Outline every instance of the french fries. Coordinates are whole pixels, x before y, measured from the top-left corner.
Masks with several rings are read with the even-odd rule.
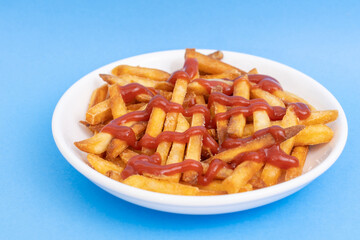
[[[207,55],[198,52],[194,49],[186,49],[184,67],[177,72],[171,73],[162,70],[136,66],[120,65],[111,70],[111,74],[100,74],[100,78],[106,83],[93,91],[83,123],[94,135],[90,137],[74,143],[77,148],[87,153],[87,159],[90,166],[98,172],[120,183],[150,191],[168,194],[198,196],[207,196],[240,193],[271,186],[301,176],[310,146],[330,142],[335,132],[325,124],[337,120],[338,110],[317,110],[304,99],[279,87],[276,81],[259,84],[263,81],[270,81],[266,75],[260,75],[255,67],[248,72],[222,61],[224,55],[220,50]],[[133,86],[140,84],[143,89],[133,94]]]

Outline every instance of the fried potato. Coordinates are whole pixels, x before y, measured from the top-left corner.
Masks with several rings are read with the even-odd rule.
[[[116,76],[119,76],[125,74],[135,75],[140,77],[147,78],[157,81],[166,81],[170,76],[170,74],[164,71],[157,69],[148,68],[136,66],[138,67],[136,67],[125,65],[119,65],[112,70],[112,74]]]
[[[195,51],[191,51],[191,49],[186,49],[186,54],[185,54],[187,58],[196,58],[199,64],[199,71],[211,74],[217,74],[232,70],[238,70],[241,74],[245,74],[246,72],[239,69],[235,67],[225,63],[221,61],[208,56],[207,56]]]
[[[199,193],[199,189],[196,187],[191,186],[173,182],[170,182],[165,180],[161,180],[139,175],[132,175],[124,180],[123,183],[128,185],[146,190],[161,193],[180,195],[196,195]]]
[[[296,135],[294,145],[297,146],[315,145],[318,144],[330,142],[334,134],[334,133],[331,128],[323,124],[318,124],[314,125],[311,125],[307,126],[301,131]]]
[[[94,125],[102,123],[112,118],[112,114],[110,106],[110,99],[108,99],[104,101],[99,103],[88,109],[88,110],[86,113],[86,122],[87,122],[92,125]]]
[[[94,154],[88,154],[87,159],[91,166],[97,171],[102,174],[107,175],[105,174],[109,171],[115,171],[121,173],[123,169],[123,168],[117,165],[98,156]]]
[[[107,96],[108,90],[108,86],[109,85],[105,84],[100,87],[94,90],[92,94],[89,102],[88,109],[99,103],[105,101]]]
[[[240,146],[230,149],[224,151],[217,154],[205,161],[206,162],[210,162],[214,159],[218,159],[222,160],[226,162],[230,162],[233,158],[241,153],[245,152],[256,151],[262,148],[275,144],[275,141],[271,134],[267,134],[263,136],[264,137],[254,139]],[[302,125],[298,125],[296,126],[290,127],[285,129],[285,134],[287,139],[292,137],[299,133],[305,127]]]

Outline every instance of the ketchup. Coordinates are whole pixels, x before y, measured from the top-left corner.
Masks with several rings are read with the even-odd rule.
[[[140,147],[136,141],[134,131],[129,127],[119,125],[121,125],[133,121],[148,121],[149,118],[154,107],[160,108],[166,112],[175,112],[182,113],[184,116],[189,117],[196,113],[202,113],[204,116],[206,125],[210,125],[210,113],[209,109],[204,106],[200,105],[196,105],[190,108],[186,109],[183,108],[182,105],[176,103],[170,102],[161,95],[155,95],[148,104],[145,110],[141,111],[136,111],[128,113],[122,116],[111,121],[111,122],[104,126],[101,132],[106,132],[119,139],[127,142],[128,145],[136,148]],[[217,151],[218,146],[214,146],[216,142],[209,136],[204,133],[204,142],[213,152]],[[193,132],[190,134],[196,135],[207,131],[202,130],[198,130],[201,128],[195,128],[187,133]],[[170,135],[174,133],[170,132],[166,132],[162,134],[162,138],[166,138],[166,135]],[[145,143],[145,140],[141,141]],[[212,139],[210,141],[209,137]]]
[[[238,165],[244,161],[248,161],[265,162],[280,168],[282,169],[286,169],[299,166],[299,162],[297,158],[293,156],[287,154],[283,151],[281,150],[280,145],[281,144],[276,144],[272,146],[267,148],[263,148],[257,151],[253,152],[248,152],[242,153],[238,155],[229,163],[232,168],[234,168]]]
[[[211,80],[211,81],[204,79],[196,79],[191,82],[196,82],[198,83],[205,88],[208,93],[210,93],[212,88],[213,88],[220,85],[222,88],[222,92],[227,95],[231,95],[233,91],[233,86],[223,82],[219,81],[215,81]]]
[[[146,173],[158,176],[161,175],[170,176],[179,173],[183,173],[187,171],[194,171],[198,173],[198,184],[205,185],[209,184],[215,177],[218,172],[226,165],[226,163],[218,159],[213,160],[209,165],[209,167],[205,174],[203,174],[203,168],[202,164],[198,161],[187,159],[182,162],[166,165],[159,165],[158,159],[160,159],[160,155],[156,152],[153,156],[142,155],[134,156],[128,161],[127,165],[121,174],[122,179],[125,179],[132,175],[138,174],[142,174]]]
[[[178,132],[166,131],[161,133],[156,137],[154,138],[147,134],[144,135],[140,141],[139,144],[143,147],[151,149],[155,149],[161,142],[171,142],[186,143],[188,142],[190,137],[196,135],[202,135],[203,137],[203,146],[209,148],[213,154],[219,153],[218,152],[218,148],[219,148],[218,144],[210,135],[205,127],[201,126],[196,126],[190,128],[184,132],[182,133]]]
[[[156,95],[146,87],[140,84],[136,83],[131,83],[124,86],[120,86],[120,91],[123,99],[125,103],[130,103],[135,100],[135,97],[140,94],[144,94],[152,96]]]
[[[173,84],[175,84],[177,79],[183,79],[189,82],[192,79],[197,75],[198,71],[198,61],[194,58],[187,58],[182,69],[174,72],[167,81]]]
[[[265,91],[272,93],[277,90],[283,90],[279,82],[274,78],[266,75],[256,74],[249,74],[248,77],[249,81],[254,83],[257,84],[253,87],[258,88],[260,88]]]
[[[257,138],[259,138],[267,134],[271,134],[274,139],[276,143],[280,143],[286,139],[286,135],[284,130],[282,127],[278,126],[275,125],[268,128],[262,129],[255,132],[252,136],[245,138],[229,138],[225,139],[221,146],[223,151],[224,150],[229,149],[237,147]]]
[[[242,114],[246,117],[250,116],[256,111],[262,110],[266,111],[268,115],[271,120],[281,120],[286,112],[286,108],[281,107],[277,106],[270,106],[265,100],[261,99],[255,99],[249,100],[244,98],[240,96],[228,96],[223,93],[216,92],[210,94],[208,101],[208,107],[211,108],[212,104],[216,102],[226,106],[232,106],[232,108],[226,112],[222,113],[218,113],[215,117],[215,121],[226,119],[229,119],[232,115]],[[311,112],[309,108],[306,104],[302,103],[290,103],[289,105],[294,106],[294,110],[298,118],[302,120],[310,116]]]

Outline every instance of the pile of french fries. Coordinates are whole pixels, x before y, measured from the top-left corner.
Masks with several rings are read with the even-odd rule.
[[[151,191],[169,194],[198,196],[228,194],[255,190],[290,180],[302,174],[303,169],[310,146],[329,142],[333,136],[333,130],[324,124],[336,120],[338,114],[337,110],[318,111],[302,98],[283,90],[269,92],[259,88],[254,88],[252,83],[248,81],[248,74],[259,74],[255,68],[247,72],[222,61],[223,53],[218,51],[208,55],[201,54],[194,49],[186,49],[184,58],[195,58],[198,63],[198,73],[188,81],[179,78],[174,84],[168,81],[171,74],[161,70],[135,66],[120,65],[114,68],[110,74],[100,74],[101,79],[106,83],[92,92],[86,115],[86,120],[80,122],[93,133],[92,137],[75,143],[77,148],[87,153],[87,159],[89,163],[96,171],[124,184]],[[186,109],[191,103],[206,106],[210,93],[223,92],[225,84],[233,88],[233,96],[240,96],[246,99],[262,98],[271,106],[280,106],[286,108],[286,113],[282,120],[271,121],[266,111],[262,110],[255,111],[251,117],[246,117],[242,114],[234,115],[228,120],[218,120],[215,127],[207,130],[220,146],[227,138],[245,138],[251,136],[257,131],[277,125],[285,129],[286,138],[280,145],[281,150],[298,159],[298,166],[286,169],[282,169],[266,162],[245,160],[233,168],[226,166],[217,171],[215,179],[205,186],[198,183],[199,173],[194,171],[187,171],[170,175],[157,175],[146,173],[132,175],[124,179],[121,174],[131,159],[140,155],[151,155],[155,152],[161,156],[161,165],[177,164],[188,158],[202,163],[204,175],[212,161],[219,159],[228,164],[239,154],[258,151],[275,143],[274,137],[268,134],[263,137],[253,139],[239,146],[221,151],[215,155],[208,151],[203,145],[202,135],[195,135],[190,137],[187,143],[162,141],[155,149],[142,148],[136,149],[128,145],[127,141],[116,138],[112,134],[101,131],[111,121],[132,112],[145,110],[153,96],[146,94],[138,94],[134,101],[128,102],[123,98],[120,88],[133,83],[139,83],[147,88],[156,95],[161,95],[169,101],[181,105]],[[196,113],[189,117],[177,112],[165,112],[162,108],[154,107],[148,121],[134,121],[126,122],[124,126],[130,127],[138,141],[146,134],[155,137],[165,131],[184,132],[194,126],[205,126],[205,116],[201,113]],[[311,110],[311,114],[308,118],[301,120],[297,117],[290,103],[301,102],[306,104]],[[229,111],[231,107],[215,102],[210,110],[212,116]],[[213,87],[210,91],[195,80],[199,78],[223,83]],[[242,79],[234,84],[234,79]]]

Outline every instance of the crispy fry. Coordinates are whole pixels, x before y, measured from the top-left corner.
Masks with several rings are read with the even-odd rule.
[[[121,173],[117,171],[111,170],[109,171],[107,171],[105,175],[112,179],[116,181],[122,182]]]
[[[202,144],[202,136],[200,135],[196,135],[190,137],[187,147],[185,159],[191,159],[196,161],[200,161],[201,156]],[[192,118],[191,126],[204,126],[205,122],[205,119],[202,113],[195,113]],[[194,171],[188,171],[183,174],[182,179],[184,182],[191,183],[195,182],[197,178],[197,173]],[[205,104],[205,101],[203,96],[197,96],[196,99],[196,103],[199,104]]]
[[[173,182],[169,182],[169,181],[150,178],[145,176],[138,175],[134,175],[125,179],[122,183],[135,187],[150,191],[162,193],[180,195],[196,195],[199,193],[199,189],[196,187],[191,186]]]
[[[225,139],[226,138],[227,130],[228,120],[220,120],[216,121],[217,130],[217,134],[219,145],[221,145]],[[222,113],[227,111],[227,107],[226,106],[216,102],[214,104],[214,111],[215,115],[219,113]],[[219,87],[213,89],[213,92],[222,92],[222,88],[221,86],[217,86]]]
[[[106,82],[111,85],[116,83],[122,86],[126,85],[130,83],[138,83],[146,87],[150,87],[161,90],[168,91],[172,91],[174,86],[170,83],[166,82],[162,82],[156,81],[149,79],[136,76],[127,74],[122,74],[124,75],[117,76],[106,74],[100,74],[100,77]]]
[[[105,100],[106,100],[107,95],[108,91],[108,86],[109,85],[105,84],[100,87],[94,90],[92,94],[89,102],[88,109],[101,102]]]
[[[87,159],[91,166],[97,171],[102,174],[106,175],[107,172],[112,170],[113,171],[119,172],[121,173],[123,169],[123,168],[117,165],[98,156],[93,154],[88,154]]]
[[[259,88],[255,88],[251,90],[251,98],[261,98],[265,100],[270,106],[276,106],[285,107],[285,105],[282,100],[270,93]]]
[[[104,101],[97,104],[89,109],[86,113],[86,120],[89,124],[94,125],[102,123],[112,118],[112,115],[110,105],[110,99],[108,99]]]
[[[191,51],[191,49],[186,49],[186,57],[195,58],[198,60],[199,66],[199,71],[211,74],[216,74],[225,72],[231,70],[237,70],[242,74],[247,73],[235,67],[218,60],[202,54],[198,52],[194,51]]]
[[[96,134],[90,138],[77,142],[74,143],[76,147],[82,151],[89,153],[98,154],[100,154],[106,151],[107,147],[111,141],[113,137],[110,134],[101,132],[97,134]]]
[[[203,79],[227,79],[232,80],[240,76],[241,74],[242,73],[237,70],[228,70],[230,71],[223,72],[223,73],[207,75],[201,75],[200,77]]]
[[[238,165],[235,169],[232,175],[231,175],[223,181],[223,183],[225,190],[229,193],[236,193],[240,191],[256,173],[260,170],[263,165],[264,164],[253,161],[244,161],[244,162]]]
[[[316,111],[316,109],[305,100],[304,99],[299,97],[292,93],[285,91],[279,90],[277,90],[273,92],[274,95],[279,98],[283,101],[289,103],[301,102],[304,103],[309,106],[309,107],[312,111]]]
[[[264,166],[263,172],[262,170],[261,178],[263,181],[267,186],[271,186],[276,184],[281,174],[281,169],[268,163]],[[289,107],[287,110],[285,115],[282,121],[282,127],[289,127],[294,126],[298,124],[298,119],[294,111],[294,107]],[[290,154],[294,144],[295,138],[296,137],[292,137],[281,143],[280,147],[285,153]]]
[[[156,69],[141,67],[138,66],[136,67],[125,65],[119,65],[112,70],[112,74],[116,76],[119,76],[125,74],[135,75],[140,77],[147,78],[157,81],[166,81],[170,76],[170,74],[164,71],[163,71]]]
[[[258,72],[256,68],[251,69],[248,73],[249,74],[258,74]]]
[[[295,138],[294,146],[298,146],[314,145],[318,144],[330,142],[334,134],[334,133],[331,128],[325,125],[321,124],[315,124],[317,125],[312,125],[308,126],[300,132],[299,133]]]
[[[87,127],[90,131],[94,133],[94,134],[100,132],[101,130],[105,125],[106,124],[100,124],[92,125],[85,121],[80,121],[80,123]]]
[[[290,180],[302,174],[303,167],[305,163],[306,158],[309,148],[308,146],[299,146],[294,148],[291,154],[291,155],[295,157],[299,160],[299,165],[298,167],[290,168],[286,170],[285,178],[285,182],[286,181]]]
[[[338,111],[336,110],[329,110],[327,111],[312,111],[310,116],[307,119],[303,120],[300,121],[300,124],[306,125],[325,124],[336,120],[338,116]]]
[[[240,115],[233,116],[231,117],[227,131],[229,136],[232,137],[242,137],[243,135],[244,128],[246,124],[246,118],[242,115],[244,114],[238,114]],[[235,85],[234,86],[234,90],[233,95],[236,96],[240,96],[246,98],[244,99],[249,99],[250,97],[250,86],[249,84],[247,75],[243,75],[245,76],[240,79],[242,80],[237,80]]]
[[[113,139],[110,143],[107,149],[107,155],[110,159],[114,159],[120,155],[128,146],[126,142],[126,141],[121,140],[117,139]],[[146,123],[144,122],[139,122],[137,123],[136,123],[131,127],[135,134],[137,139],[139,138],[141,134],[145,131],[146,127]]]
[[[241,153],[245,152],[256,151],[260,149],[275,144],[275,141],[271,134],[267,134],[263,136],[264,137],[254,139],[238,147],[226,150],[217,154],[205,161],[205,162],[209,163],[210,162],[214,159],[218,159],[222,160],[226,162],[230,162],[233,158]],[[285,129],[285,131],[286,139],[290,138],[294,136],[300,132],[305,127],[302,125],[299,125],[291,127]]]
[[[106,151],[106,150],[112,139],[113,138],[111,134],[103,132],[101,132],[87,139],[80,141],[74,143],[76,147],[82,151],[89,153],[96,154],[100,154]],[[123,125],[126,126],[130,126],[134,125],[139,126],[134,122],[129,122]],[[126,145],[125,149],[128,146]]]
[[[135,104],[132,104],[127,106],[128,111],[139,111],[139,109],[147,105],[146,103],[139,103]]]
[[[166,162],[166,164],[170,164],[177,163],[183,161],[184,157],[185,148],[186,144],[180,143],[176,143],[176,142],[172,144],[172,147],[168,158]],[[182,114],[179,114],[176,128],[176,132],[183,132],[187,130],[190,126],[189,124]],[[175,182],[179,182],[181,175],[182,174],[178,173],[168,177],[167,179],[170,181]]]
[[[110,99],[110,106],[113,118],[114,119],[115,119],[127,113],[127,109],[124,101],[121,94],[120,87],[118,84],[113,84],[115,85],[111,85],[109,89]]]
[[[224,55],[223,55],[222,51],[218,51],[220,50],[216,51],[208,55],[208,56],[217,60],[222,60]]]
[[[123,161],[126,165],[128,161],[133,157],[139,155],[138,153],[134,151],[127,148],[128,149],[126,149],[119,155],[122,161]]]

